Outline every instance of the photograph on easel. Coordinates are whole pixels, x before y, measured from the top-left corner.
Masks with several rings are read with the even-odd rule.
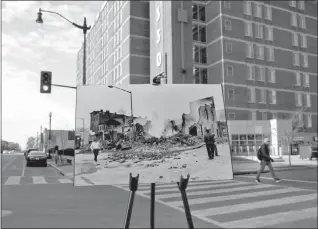
[[[181,175],[191,174],[190,181],[209,180],[218,180],[233,179],[233,175],[222,89],[221,85],[166,85],[162,86],[144,85],[114,86],[98,86],[94,85],[78,87],[77,92],[76,119],[75,173],[74,186],[93,185],[119,185],[128,183],[130,172],[135,176],[139,173],[139,183],[165,183],[178,182]]]

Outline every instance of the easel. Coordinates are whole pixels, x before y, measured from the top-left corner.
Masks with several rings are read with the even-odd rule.
[[[177,182],[178,187],[181,193],[181,195],[184,207],[187,220],[188,226],[189,229],[194,229],[194,227],[191,214],[189,205],[186,193],[186,188],[187,188],[190,175],[188,174],[186,179],[184,179],[182,175],[179,182]],[[135,177],[132,177],[132,174],[130,173],[129,185],[130,193],[129,201],[126,213],[125,224],[125,229],[129,229],[131,216],[132,212],[135,194],[138,188],[138,184],[139,174]],[[150,208],[150,229],[154,229],[154,224],[155,219],[154,215],[155,211],[155,183],[151,183],[151,194],[150,199],[151,203]]]

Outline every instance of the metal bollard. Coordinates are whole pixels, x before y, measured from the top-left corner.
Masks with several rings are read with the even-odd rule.
[[[138,188],[138,184],[139,174],[135,177],[132,177],[132,175],[130,172],[129,186],[131,193],[130,191],[130,195],[127,209],[126,213],[125,224],[124,228],[127,229],[129,229],[131,216],[132,212],[133,206],[134,201],[135,193],[136,192]]]
[[[155,221],[155,183],[151,183],[151,202],[150,217],[150,228],[153,229],[154,229]]]

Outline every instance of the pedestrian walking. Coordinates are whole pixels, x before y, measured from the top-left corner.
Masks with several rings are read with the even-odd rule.
[[[217,145],[215,142],[215,139],[214,141],[214,148],[215,156],[219,156],[218,152]],[[213,134],[214,140],[215,138],[215,134]]]
[[[278,178],[277,178],[272,165],[272,161],[273,163],[274,161],[270,156],[269,150],[269,146],[270,142],[268,138],[265,138],[264,141],[263,145],[260,147],[257,153],[257,156],[260,161],[260,168],[256,176],[255,182],[260,183],[260,176],[261,174],[264,170],[266,166],[268,167],[270,171],[272,176],[276,183],[280,182],[282,180]]]
[[[210,129],[208,127],[206,130],[206,134],[204,136],[204,141],[206,144],[207,151],[209,159],[214,159],[215,142],[214,135],[210,133]]]
[[[99,153],[101,146],[100,148],[100,144],[97,140],[97,138],[95,138],[93,142],[92,142],[90,147],[94,155],[94,161],[97,162],[98,153]]]

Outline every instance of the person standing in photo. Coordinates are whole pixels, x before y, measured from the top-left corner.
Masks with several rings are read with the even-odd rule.
[[[256,176],[255,182],[258,183],[260,183],[260,176],[261,174],[264,170],[266,166],[268,167],[270,171],[272,176],[276,183],[280,182],[282,180],[278,178],[277,178],[274,171],[273,167],[271,163],[275,161],[270,157],[269,148],[269,146],[270,142],[268,138],[264,138],[264,143],[260,148],[257,154],[257,156],[260,161],[260,168]]]
[[[214,151],[215,147],[214,142],[215,142],[213,134],[210,133],[210,129],[208,127],[206,130],[206,134],[204,136],[204,141],[206,144],[207,151],[209,159],[214,159]]]
[[[97,158],[101,147],[100,148],[100,144],[97,139],[96,137],[93,142],[92,142],[90,147],[94,155],[94,161],[97,162]]]

